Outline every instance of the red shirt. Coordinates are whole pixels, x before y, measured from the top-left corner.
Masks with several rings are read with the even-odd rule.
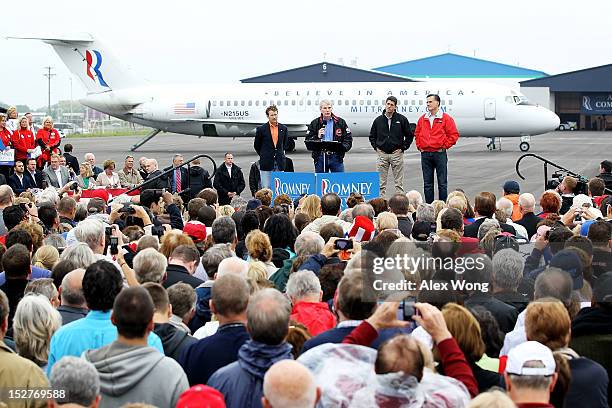
[[[336,326],[336,317],[331,313],[327,304],[323,302],[299,302],[293,306],[290,318],[306,326],[309,332],[313,337]]]
[[[20,128],[13,133],[12,138],[12,143],[15,150],[15,160],[24,160],[28,158],[28,149],[34,149],[36,144],[34,134],[28,129],[22,129]]]
[[[12,132],[7,128],[6,127],[0,130],[0,136],[5,147],[9,146],[11,142]]]
[[[57,149],[61,141],[60,135],[56,129],[47,130],[42,128],[37,131],[36,138],[37,143],[40,139],[44,145],[44,146],[49,147],[49,150],[43,149],[41,155],[38,159],[39,163],[40,168],[44,162],[50,162],[51,153],[55,152],[60,153]]]
[[[424,115],[419,118],[415,132],[415,140],[418,150],[426,152],[434,152],[443,149],[448,149],[455,145],[459,137],[459,135],[454,121],[450,115],[443,113],[442,118],[434,118],[433,125],[431,125],[428,117]]]

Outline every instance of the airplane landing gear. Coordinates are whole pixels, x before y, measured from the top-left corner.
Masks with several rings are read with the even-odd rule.
[[[135,151],[144,144],[150,140],[163,130],[160,129],[153,129],[153,131],[139,141],[131,147],[130,151],[134,152]]]
[[[530,147],[530,136],[522,136],[521,139],[521,143],[520,141],[519,147],[522,152],[526,152],[529,151]]]

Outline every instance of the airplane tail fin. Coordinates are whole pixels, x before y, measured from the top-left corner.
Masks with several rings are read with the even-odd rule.
[[[92,35],[84,33],[70,36],[42,36],[36,37],[6,36],[10,39],[31,39],[40,40],[51,45],[70,71],[81,80],[87,90],[88,94],[93,94],[137,86],[143,84],[142,80],[126,69],[122,68],[118,60],[97,40]]]

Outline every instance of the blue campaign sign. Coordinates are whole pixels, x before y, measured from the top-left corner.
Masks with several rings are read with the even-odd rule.
[[[302,195],[315,194],[316,192],[315,173],[285,172],[273,172],[272,175],[273,199],[280,194],[287,194],[294,200]]]
[[[350,172],[346,173],[316,173],[316,194],[321,196],[328,193],[336,193],[341,197],[343,209],[346,204],[346,200],[352,192],[356,192],[361,193],[366,201],[378,197],[380,193],[379,176],[378,172]]]
[[[585,114],[606,115],[612,114],[612,94],[608,93],[593,93],[591,94],[582,94],[582,100],[581,113]]]

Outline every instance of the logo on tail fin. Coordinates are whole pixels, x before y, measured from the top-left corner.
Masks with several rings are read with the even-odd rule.
[[[99,51],[93,50],[92,51],[86,50],[87,74],[95,83],[97,77],[99,84],[105,87],[109,87],[103,78],[103,76],[100,70],[100,67],[102,63],[102,57]],[[95,59],[95,65],[94,62],[94,57]]]

